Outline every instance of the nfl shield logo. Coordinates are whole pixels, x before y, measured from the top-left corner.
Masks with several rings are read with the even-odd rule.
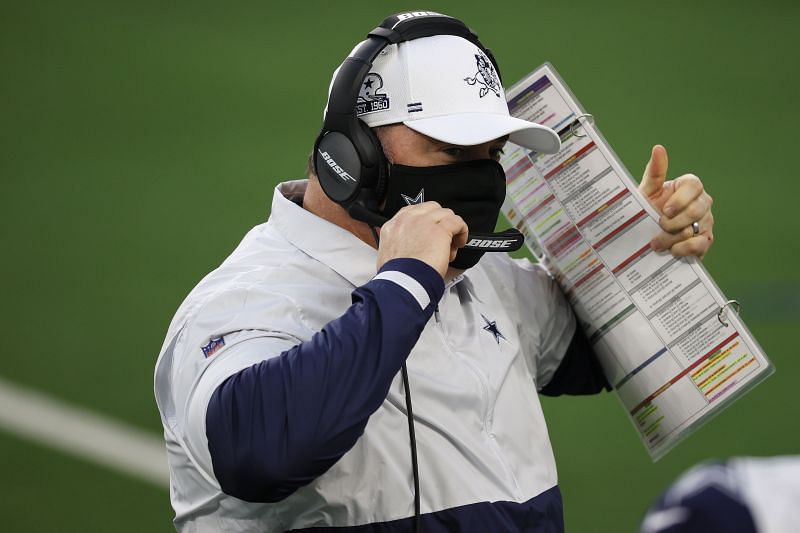
[[[207,358],[211,356],[215,353],[222,347],[225,345],[224,337],[221,336],[216,338],[212,338],[207,345],[201,347],[205,357]]]

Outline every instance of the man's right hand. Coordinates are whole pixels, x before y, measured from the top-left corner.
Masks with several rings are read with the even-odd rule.
[[[464,220],[450,209],[444,208],[436,202],[430,201],[401,208],[395,216],[381,227],[377,266],[378,271],[388,260],[399,258],[416,258],[436,269],[444,279],[450,262],[455,259],[457,251],[467,243],[468,228]]]

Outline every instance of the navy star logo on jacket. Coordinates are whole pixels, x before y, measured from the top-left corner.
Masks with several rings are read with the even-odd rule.
[[[486,325],[482,329],[487,331],[493,334],[498,345],[499,345],[501,338],[507,341],[507,339],[499,330],[496,324],[496,321],[491,321],[486,317],[482,313],[481,316],[486,323]]]

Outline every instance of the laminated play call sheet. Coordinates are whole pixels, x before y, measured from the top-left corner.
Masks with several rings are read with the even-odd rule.
[[[653,252],[649,241],[659,232],[658,217],[583,108],[551,65],[546,63],[506,92],[512,115],[551,127],[561,136],[562,148],[556,155],[537,154],[509,142],[501,161],[507,175],[507,198],[502,210],[511,223],[524,233],[527,246],[560,284],[600,359],[603,368],[651,457],[656,460],[720,410],[772,373],[773,367],[751,334],[698,260],[674,258],[669,252]]]

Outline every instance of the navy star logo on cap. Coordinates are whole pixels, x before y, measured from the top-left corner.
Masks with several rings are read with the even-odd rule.
[[[498,345],[500,344],[500,339],[507,340],[505,336],[500,332],[496,324],[496,321],[491,321],[486,317],[482,313],[481,316],[486,323],[486,325],[482,329],[487,331],[493,334]]]
[[[424,202],[424,188],[419,191],[416,197],[413,198],[401,193],[401,197],[402,196],[407,205],[414,205],[419,204]]]

